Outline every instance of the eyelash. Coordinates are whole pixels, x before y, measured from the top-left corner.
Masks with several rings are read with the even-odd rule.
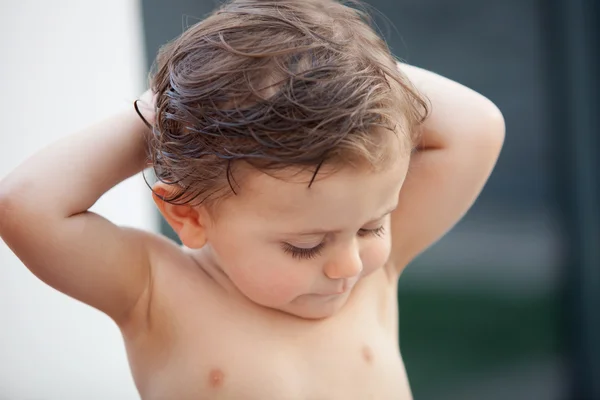
[[[323,242],[318,245],[312,248],[307,249],[303,248],[298,248],[287,243],[283,243],[283,249],[285,253],[290,254],[293,258],[306,260],[315,258],[320,255],[325,245],[325,242]],[[374,229],[362,229],[358,232],[359,237],[365,237],[370,236],[381,237],[384,233],[385,229],[382,225],[381,227]]]

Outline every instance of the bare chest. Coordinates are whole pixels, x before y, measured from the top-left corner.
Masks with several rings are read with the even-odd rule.
[[[403,363],[400,356],[393,321],[387,321],[394,313],[382,306],[381,301],[386,301],[386,295],[375,298],[356,299],[347,312],[324,321],[313,323],[289,324],[246,309],[239,309],[225,301],[215,303],[198,318],[190,318],[192,303],[180,304],[180,308],[173,308],[163,338],[144,349],[140,347],[129,352],[136,382],[144,400],[177,399],[317,400],[342,399],[411,399]],[[395,312],[395,296],[389,296],[390,306]]]

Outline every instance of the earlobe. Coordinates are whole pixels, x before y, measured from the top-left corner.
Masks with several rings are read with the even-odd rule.
[[[206,242],[205,222],[198,209],[188,204],[173,204],[163,200],[172,197],[176,189],[160,181],[153,186],[153,199],[159,210],[167,222],[177,234],[183,244],[187,247],[193,249],[197,249],[204,246]]]

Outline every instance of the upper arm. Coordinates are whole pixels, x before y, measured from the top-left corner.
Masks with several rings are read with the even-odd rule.
[[[105,313],[119,324],[125,322],[130,313],[148,286],[150,278],[150,265],[148,251],[148,243],[151,234],[128,228],[118,227],[102,217],[91,212],[85,212],[66,218],[49,216],[31,207],[23,207],[17,195],[0,198],[0,236],[33,274],[50,286]]]
[[[441,119],[437,116],[437,125],[431,125],[424,130],[423,148],[412,155],[407,176],[400,193],[398,207],[392,215],[392,249],[391,260],[398,274],[409,262],[440,238],[457,223],[473,204],[488,178],[497,160],[504,138],[504,121],[500,112],[492,103],[480,96],[479,109],[469,110]],[[441,132],[433,132],[428,130],[445,130],[446,138],[443,145],[428,143],[428,135],[440,137]],[[434,107],[432,118],[436,118]]]

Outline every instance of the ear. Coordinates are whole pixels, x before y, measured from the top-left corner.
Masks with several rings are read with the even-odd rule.
[[[157,182],[153,187],[153,199],[165,219],[172,228],[177,234],[183,244],[187,247],[193,249],[198,249],[204,246],[206,242],[206,227],[208,223],[208,216],[202,206],[180,205],[172,204],[162,199],[164,198],[168,199],[177,193],[177,188],[162,182]]]

